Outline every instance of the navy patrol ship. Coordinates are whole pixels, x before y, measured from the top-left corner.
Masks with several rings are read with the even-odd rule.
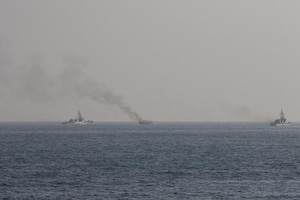
[[[285,117],[282,109],[281,108],[280,117],[280,118],[275,120],[275,121],[270,123],[271,126],[286,126],[290,125],[290,123]]]
[[[77,112],[77,117],[75,119],[71,119],[68,121],[62,122],[62,124],[76,124],[83,125],[88,124],[94,122],[90,120],[84,120],[80,111]]]

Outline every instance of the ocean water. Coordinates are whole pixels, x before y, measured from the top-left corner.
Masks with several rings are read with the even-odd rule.
[[[289,127],[272,127],[265,123],[156,123],[149,125],[141,125],[134,123],[96,123],[82,126],[74,125],[62,125],[58,123],[0,123],[0,199],[132,199],[232,199],[300,199],[300,124],[293,124]]]

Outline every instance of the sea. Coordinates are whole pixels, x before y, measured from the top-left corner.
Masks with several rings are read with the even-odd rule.
[[[146,199],[164,200],[171,199],[201,199],[205,200],[216,199],[276,199],[300,199],[300,124],[294,123],[287,127],[272,127],[267,123],[245,122],[155,122],[151,124],[143,125],[133,122],[99,122],[87,125],[63,125],[59,122],[0,122],[0,199],[9,200],[38,199],[36,200],[51,199],[67,200],[72,199],[89,199],[93,200],[104,199],[122,200],[131,199],[141,200]]]

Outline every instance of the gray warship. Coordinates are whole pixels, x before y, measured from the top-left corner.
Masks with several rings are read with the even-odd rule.
[[[77,117],[75,119],[71,119],[67,121],[61,123],[64,124],[76,124],[83,125],[88,124],[94,122],[90,120],[84,120],[80,111],[77,112]]]
[[[275,120],[275,121],[270,123],[271,126],[286,126],[290,125],[290,122],[285,118],[282,108],[281,111],[279,115],[280,115],[280,118]]]

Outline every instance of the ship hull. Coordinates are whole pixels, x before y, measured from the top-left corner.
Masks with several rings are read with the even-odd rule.
[[[291,124],[289,122],[283,123],[277,123],[273,122],[269,124],[271,125],[269,126],[280,126],[278,127],[282,126],[280,127],[284,126],[288,126]]]

